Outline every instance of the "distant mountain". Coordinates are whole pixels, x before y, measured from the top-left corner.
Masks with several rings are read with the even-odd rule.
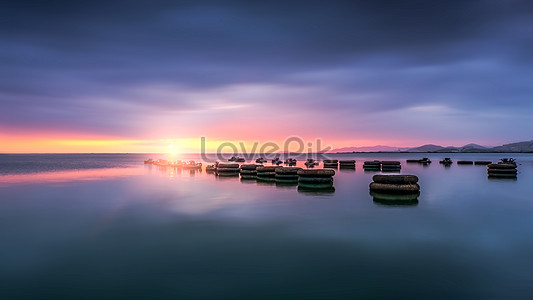
[[[508,144],[491,148],[490,151],[493,152],[533,152],[533,140],[531,141],[527,141]]]
[[[458,153],[462,152],[461,148],[457,147],[449,146],[448,147],[444,147],[441,149],[434,151],[430,151],[428,152],[445,153]]]
[[[424,152],[447,153],[475,153],[504,152],[529,152],[533,153],[533,140],[530,141],[518,142],[495,147],[488,147],[472,143],[459,147],[450,146],[446,147],[432,144],[429,144],[413,148],[404,148],[387,146],[377,145],[379,146],[359,147],[347,147],[331,150],[331,152]]]
[[[471,143],[459,148],[460,152],[486,152],[490,149],[487,147],[486,147],[476,144]]]
[[[482,146],[477,144],[471,143],[470,144],[464,145],[464,146],[460,148],[463,149],[487,149],[491,147]]]
[[[407,152],[435,152],[444,149],[444,147],[436,145],[430,144],[426,144],[428,145],[419,146],[421,147],[411,148],[407,149]]]
[[[455,153],[459,153],[464,152],[473,153],[490,152],[490,147],[487,147],[472,143],[468,144],[461,147],[453,147],[451,146],[443,148],[432,152],[445,153],[451,153],[449,152]]]
[[[331,150],[331,152],[383,152],[392,152],[403,151],[407,149],[407,148],[394,147],[379,145],[375,146],[371,146],[353,147],[345,147]]]

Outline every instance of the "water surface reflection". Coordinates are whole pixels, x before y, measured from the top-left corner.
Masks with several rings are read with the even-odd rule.
[[[448,169],[434,163],[428,166],[405,164],[406,155],[356,156],[356,171],[339,169],[334,178],[334,190],[304,190],[296,186],[230,177],[220,177],[204,172],[163,169],[138,165],[94,170],[47,172],[41,174],[1,176],[0,197],[0,254],[2,297],[8,299],[130,299],[134,298],[215,299],[472,299],[528,299],[533,293],[533,242],[531,238],[533,203],[528,182],[533,182],[533,160],[530,155],[520,157],[518,180],[488,180],[485,167],[452,165]],[[368,186],[376,172],[363,172],[360,162],[375,159],[402,161],[401,174],[414,174],[420,178],[421,193],[413,199],[388,198],[370,193]],[[493,156],[481,154],[477,156],[456,156],[453,160],[498,160]],[[434,162],[443,157],[429,155]]]

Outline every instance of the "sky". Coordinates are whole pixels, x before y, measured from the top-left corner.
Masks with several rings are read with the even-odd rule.
[[[214,151],[222,142],[279,143],[294,135],[314,144],[317,139],[332,147],[384,145],[402,147],[432,144],[461,146],[472,142],[484,145],[496,145],[533,139],[533,2],[527,0],[433,1],[126,1],[3,1],[0,5],[0,152],[198,152],[201,136],[206,138],[207,150]]]

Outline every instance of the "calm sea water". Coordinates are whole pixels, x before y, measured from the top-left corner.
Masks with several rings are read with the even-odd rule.
[[[298,191],[297,187],[217,177],[204,171],[181,171],[142,165],[147,155],[81,155],[0,155],[0,299],[531,299],[533,292],[533,155],[517,154],[367,154],[331,155],[335,158],[357,159],[357,170],[338,170],[334,178],[335,191],[331,193],[312,193]],[[402,174],[414,174],[420,177],[421,194],[416,205],[391,205],[374,201],[367,188],[375,172],[363,172],[362,161],[392,159],[402,161]],[[495,180],[486,178],[486,166],[453,165],[447,169],[437,162],[446,155],[456,159],[496,161],[509,156],[517,159],[519,173],[517,180]],[[429,156],[434,162],[429,166],[404,163],[407,158]],[[198,159],[197,155],[179,159]]]

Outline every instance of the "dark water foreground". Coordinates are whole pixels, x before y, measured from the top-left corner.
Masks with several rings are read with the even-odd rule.
[[[326,193],[298,191],[296,187],[228,178],[218,178],[205,172],[174,171],[141,165],[145,155],[13,156],[0,155],[0,280],[0,299],[530,299],[533,294],[533,155],[511,155],[517,159],[519,172],[517,180],[493,180],[487,178],[486,166],[439,165],[438,160],[447,155],[432,156],[434,163],[428,167],[404,162],[419,155],[339,155],[357,160],[357,170],[339,170],[334,181],[335,191]],[[419,175],[421,191],[418,201],[402,205],[374,200],[367,189],[373,174],[362,171],[362,160],[371,159],[399,159],[403,166],[402,173]],[[494,154],[460,154],[451,159],[496,160],[509,155]]]

